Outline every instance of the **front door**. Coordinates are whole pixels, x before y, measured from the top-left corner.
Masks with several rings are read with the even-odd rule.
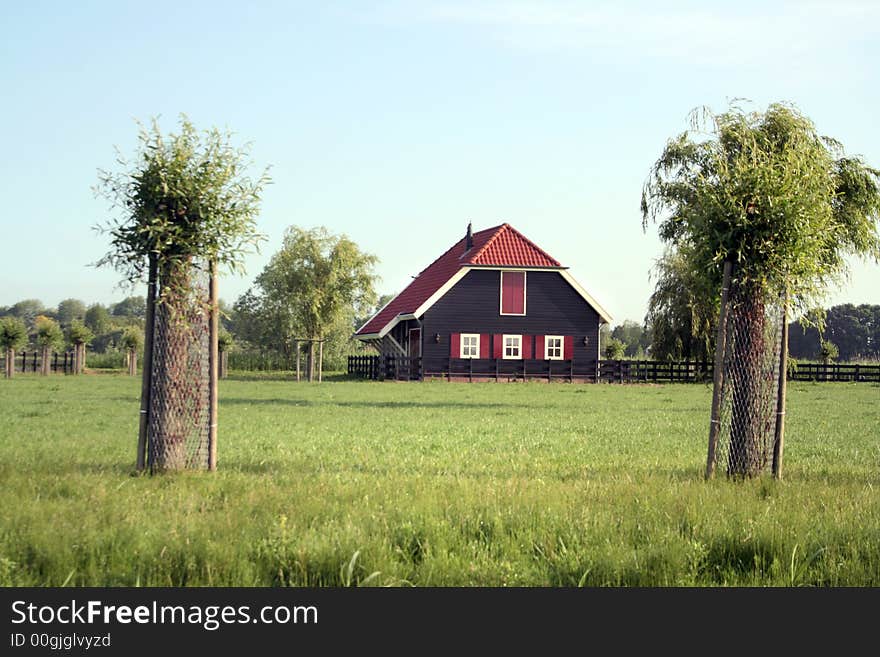
[[[421,332],[419,328],[409,330],[408,353],[410,368],[410,379],[420,379],[420,374],[421,340]]]

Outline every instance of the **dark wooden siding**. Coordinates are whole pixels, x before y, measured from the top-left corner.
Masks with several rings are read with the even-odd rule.
[[[526,316],[500,315],[500,270],[471,270],[422,317],[423,339],[423,357],[428,371],[442,371],[450,355],[450,333],[457,333],[547,335],[573,336],[574,359],[579,362],[594,361],[598,359],[598,335],[600,320],[598,313],[556,272],[528,271],[526,286]],[[434,341],[435,334],[441,335],[439,344]],[[584,337],[588,338],[588,344],[584,346]]]

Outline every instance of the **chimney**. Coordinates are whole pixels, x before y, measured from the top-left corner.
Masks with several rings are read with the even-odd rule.
[[[469,221],[465,238],[465,252],[471,249],[473,245],[472,224]]]

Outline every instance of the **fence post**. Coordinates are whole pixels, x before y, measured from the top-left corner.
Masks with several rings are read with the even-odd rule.
[[[711,478],[714,473],[718,434],[720,427],[720,409],[723,380],[722,372],[723,368],[723,360],[726,344],[726,329],[728,297],[732,270],[732,261],[726,259],[724,262],[719,319],[717,331],[715,360],[713,378],[713,391],[706,470],[705,475],[706,479]]]

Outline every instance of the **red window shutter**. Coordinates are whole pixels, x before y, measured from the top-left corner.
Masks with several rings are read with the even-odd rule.
[[[545,335],[536,336],[535,343],[536,341],[535,350],[535,358],[542,360],[544,360],[546,355],[545,352]]]
[[[452,333],[450,337],[450,358],[460,358],[461,353],[460,348],[460,333]]]
[[[488,359],[490,352],[489,346],[490,334],[480,334],[480,359]]]
[[[523,359],[533,359],[534,357],[533,347],[534,343],[534,337],[530,335],[522,335],[522,355]]]
[[[572,359],[574,354],[573,343],[573,336],[564,336],[563,343],[564,341],[563,359]]]
[[[501,272],[501,278],[502,296],[501,303],[501,314],[524,314],[525,310],[525,272]]]
[[[498,359],[503,357],[503,335],[499,334],[495,334],[493,337],[493,357]]]

